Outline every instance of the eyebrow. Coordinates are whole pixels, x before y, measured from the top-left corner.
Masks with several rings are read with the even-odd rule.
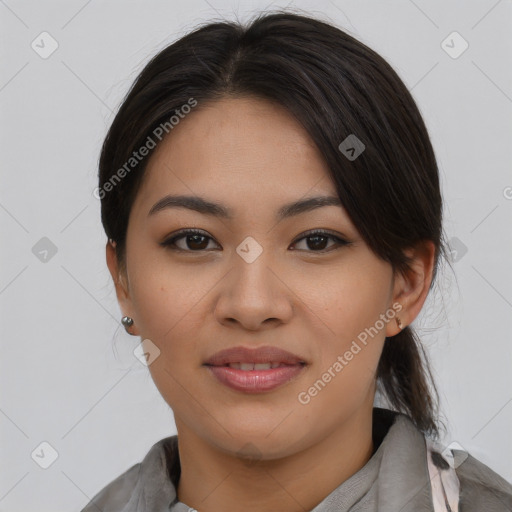
[[[153,205],[148,214],[150,216],[169,208],[186,208],[207,215],[223,218],[230,220],[234,217],[232,209],[218,203],[204,199],[198,196],[176,195],[166,195]],[[280,220],[327,206],[342,206],[340,199],[334,196],[317,196],[296,201],[282,206],[278,211],[276,217]]]

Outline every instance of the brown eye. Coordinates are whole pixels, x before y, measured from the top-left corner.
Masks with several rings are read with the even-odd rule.
[[[296,245],[299,241],[306,240],[306,245],[307,249],[298,249],[301,250],[306,250],[306,252],[329,252],[334,245],[335,249],[337,247],[350,244],[347,241],[326,231],[320,230],[314,230],[303,235],[299,240],[293,244]],[[331,248],[326,248],[329,239],[335,242],[329,247]]]
[[[160,244],[165,247],[168,247],[174,250],[179,250],[187,252],[200,252],[208,248],[209,241],[213,240],[211,237],[198,230],[184,230],[165,241]],[[179,240],[182,245],[177,245]]]

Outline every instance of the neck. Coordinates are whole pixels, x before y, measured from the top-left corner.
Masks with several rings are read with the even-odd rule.
[[[373,452],[372,429],[372,407],[366,407],[320,440],[300,451],[279,459],[246,461],[220,450],[200,437],[175,418],[178,431],[181,475],[177,490],[178,500],[201,512],[227,512],[243,510],[249,512],[276,510],[283,512],[302,512],[312,509],[341,484],[362,468],[371,457]]]

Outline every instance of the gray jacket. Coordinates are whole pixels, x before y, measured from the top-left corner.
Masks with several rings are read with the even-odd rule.
[[[373,435],[375,450],[367,464],[323,499],[311,512],[512,512],[512,485],[488,467],[464,451],[458,450],[443,450],[424,437],[407,415],[375,407],[373,415]],[[81,512],[189,512],[194,510],[177,499],[176,490],[180,474],[180,467],[177,436],[170,436],[155,443],[141,462],[134,465],[107,485],[95,495]]]

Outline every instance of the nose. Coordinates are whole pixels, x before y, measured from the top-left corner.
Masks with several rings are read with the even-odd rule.
[[[278,272],[269,266],[269,261],[263,256],[265,252],[250,264],[237,254],[233,256],[234,261],[231,268],[222,281],[214,313],[219,323],[228,326],[238,326],[250,331],[256,331],[275,327],[283,323],[288,323],[293,315],[293,293]]]

